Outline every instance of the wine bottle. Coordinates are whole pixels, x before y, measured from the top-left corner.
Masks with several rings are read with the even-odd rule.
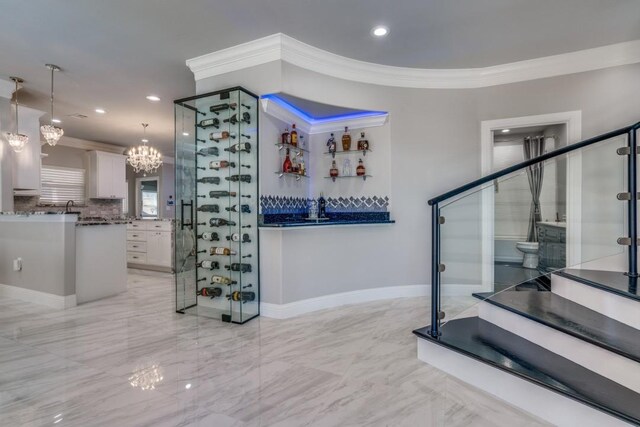
[[[221,161],[211,161],[209,164],[209,168],[212,169],[218,170],[222,168],[229,168],[227,167],[235,168],[236,166],[234,162],[230,162],[225,160]]]
[[[234,301],[254,301],[255,299],[255,294],[254,292],[246,291],[241,292],[239,291],[235,291],[230,294],[227,295],[227,298]]]
[[[196,155],[207,156],[217,156],[219,155],[219,151],[217,147],[206,147],[208,148],[203,148],[197,151]]]
[[[237,124],[238,121],[237,114],[234,114],[228,118],[223,120],[224,123],[229,123],[233,125]]]
[[[211,198],[215,198],[230,197],[234,197],[238,194],[236,192],[222,191],[211,191],[210,190],[209,195]]]
[[[235,133],[231,133],[226,131],[221,131],[223,132],[216,132],[212,133],[209,135],[209,139],[216,142],[229,138],[235,139]]]
[[[220,184],[220,177],[205,177],[195,180],[199,183],[214,184]]]
[[[290,133],[290,144],[295,147],[297,147],[298,143],[298,134],[297,132],[295,123],[293,124],[292,125],[292,129]]]
[[[228,148],[225,148],[224,151],[230,152],[234,154],[238,152],[245,152],[250,153],[251,149],[251,144],[247,142],[243,142],[245,143],[241,143],[235,144]]]
[[[220,212],[220,209],[218,205],[214,204],[208,204],[204,205],[202,205],[196,209],[201,212],[216,213]]]
[[[249,124],[251,123],[251,117],[250,113],[246,112],[243,112],[241,121],[246,123]]]
[[[209,250],[210,255],[223,255],[227,256],[236,255],[236,252],[228,248],[224,247],[211,247]]]
[[[237,204],[230,207],[226,207],[225,209],[226,211],[235,212],[247,213],[251,213],[250,206],[247,204],[237,205]]]
[[[245,174],[235,174],[237,175],[232,175],[228,177],[225,177],[225,180],[233,182],[242,182],[251,183],[251,175]]]
[[[201,128],[214,127],[217,129],[219,126],[219,119],[215,118],[211,118],[209,119],[205,119],[199,122],[198,126]]]
[[[230,285],[237,284],[237,281],[235,281],[230,278],[223,276],[215,275],[211,277],[211,283],[213,284],[217,284]]]
[[[218,226],[235,226],[236,224],[235,222],[226,220],[227,219],[219,218],[211,218],[209,221],[209,225],[213,227]]]
[[[283,163],[282,170],[283,173],[291,173],[292,171],[292,163],[290,157],[290,151],[287,147],[286,152],[285,159]]]
[[[210,270],[219,269],[219,263],[216,261],[205,260],[197,264],[197,267],[206,269]]]
[[[243,263],[233,263],[229,265],[224,265],[227,270],[245,273],[251,272],[252,268],[251,264]]]
[[[324,218],[326,215],[326,201],[324,197],[322,191],[318,200],[318,204],[319,216],[320,218]]]
[[[246,233],[242,234],[236,233],[234,233],[231,235],[226,236],[226,239],[229,241],[239,242],[240,241],[244,243],[249,242],[251,242],[249,234]]]
[[[210,241],[220,241],[218,233],[212,232],[205,232],[197,236],[199,238],[203,240]]]
[[[216,297],[221,296],[222,292],[222,289],[218,287],[205,287],[198,291],[197,290],[197,295],[202,296],[210,296],[212,299]]]
[[[236,106],[237,108],[237,103],[222,103],[224,104],[220,104],[214,105],[209,108],[210,112],[216,113],[222,111],[229,109],[235,110]]]

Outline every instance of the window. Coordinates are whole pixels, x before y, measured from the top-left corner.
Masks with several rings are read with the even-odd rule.
[[[82,169],[48,166],[43,165],[41,176],[41,190],[40,203],[53,204],[63,204],[72,199],[77,204],[85,204],[85,170]]]

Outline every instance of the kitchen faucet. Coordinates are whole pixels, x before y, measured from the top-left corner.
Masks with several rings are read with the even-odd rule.
[[[69,200],[69,202],[68,200],[65,206],[65,213],[68,213],[69,211],[69,206],[72,205],[70,206],[75,206],[75,204],[73,200]]]

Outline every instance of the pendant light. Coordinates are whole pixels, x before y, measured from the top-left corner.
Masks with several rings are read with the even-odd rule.
[[[9,77],[15,84],[15,132],[11,133],[9,132],[5,134],[6,138],[9,143],[10,147],[17,153],[21,152],[24,148],[24,147],[28,142],[28,136],[23,134],[19,134],[19,122],[18,107],[19,109],[18,96],[19,84],[24,82],[22,78],[16,77]]]
[[[51,64],[46,64],[46,67],[50,70],[51,74],[51,88],[50,107],[51,111],[50,124],[46,125],[42,125],[40,129],[43,136],[48,144],[52,146],[55,146],[64,133],[63,129],[55,126],[53,121],[54,117],[53,113],[54,101],[54,72],[62,70],[58,66]]]
[[[154,172],[162,165],[163,161],[159,152],[155,148],[147,146],[148,139],[146,137],[146,129],[149,125],[146,123],[142,123],[143,129],[143,134],[142,145],[129,149],[127,161],[133,168],[136,173],[143,172],[145,177],[147,173]]]

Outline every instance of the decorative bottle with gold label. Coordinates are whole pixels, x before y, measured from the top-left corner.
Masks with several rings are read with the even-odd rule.
[[[349,134],[348,127],[345,127],[345,129],[344,133],[342,137],[342,145],[343,151],[350,151],[351,147],[351,135]]]

